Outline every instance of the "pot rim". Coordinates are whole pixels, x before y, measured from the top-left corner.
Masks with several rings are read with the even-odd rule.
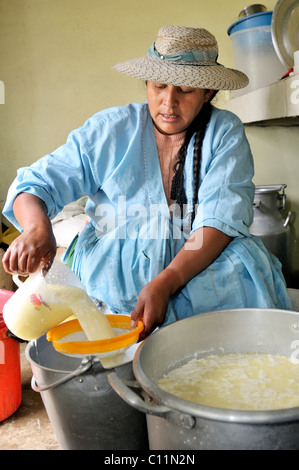
[[[154,332],[138,347],[133,360],[133,369],[136,379],[140,386],[158,405],[165,406],[175,411],[190,415],[195,418],[199,418],[217,421],[221,421],[233,423],[252,424],[270,424],[295,421],[299,421],[299,406],[297,407],[273,410],[234,410],[211,407],[191,402],[175,396],[164,390],[148,377],[143,370],[141,364],[141,356],[143,349],[148,341],[153,337],[158,335],[163,330],[170,324]],[[299,317],[299,312],[287,310],[273,309],[233,309],[203,313],[197,316],[209,316],[221,313],[222,314],[229,312],[241,312],[270,310],[273,311],[293,314]],[[191,320],[194,316],[177,321],[179,322]]]
[[[52,373],[56,373],[67,374],[73,371],[76,368],[62,369],[56,369],[46,366],[42,365],[32,358],[30,353],[35,347],[36,349],[35,341],[37,340],[31,340],[27,345],[25,349],[25,356],[31,366],[36,367],[39,369],[41,369]]]

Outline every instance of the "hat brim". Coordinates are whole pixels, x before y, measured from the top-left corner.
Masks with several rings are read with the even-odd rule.
[[[216,64],[217,65],[200,65],[192,63],[188,64],[184,63],[175,63],[150,57],[142,57],[115,64],[112,68],[117,71],[130,77],[178,86],[185,86],[195,88],[201,88],[217,90],[234,90],[242,88],[248,85],[249,81],[247,76],[243,72]]]

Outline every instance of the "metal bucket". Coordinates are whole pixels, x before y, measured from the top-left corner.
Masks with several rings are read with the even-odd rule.
[[[226,353],[264,353],[284,355],[299,360],[299,313],[290,311],[266,309],[242,309],[213,312],[184,319],[163,328],[154,333],[138,348],[133,361],[134,373],[146,399],[141,400],[115,372],[109,374],[108,379],[111,385],[128,404],[147,414],[147,420],[150,449],[203,450],[270,450],[279,449],[284,450],[299,449],[299,407],[281,410],[257,411],[225,410],[196,404],[176,397],[158,387],[156,383],[164,374],[193,358]]]
[[[144,414],[134,409],[123,401],[110,386],[107,380],[107,374],[109,370],[104,369],[100,363],[91,358],[84,359],[67,356],[57,352],[46,339],[45,335],[27,344],[25,353],[33,371],[32,388],[41,394],[42,399],[59,445],[62,450],[139,450],[148,449],[148,442],[146,420]],[[116,368],[118,375],[124,380],[134,380],[132,361]]]

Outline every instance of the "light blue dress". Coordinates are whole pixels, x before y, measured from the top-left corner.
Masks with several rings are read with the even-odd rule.
[[[253,181],[253,161],[242,123],[230,112],[213,108],[203,143],[197,211],[192,228],[189,223],[192,210],[193,182],[193,137],[189,145],[184,172],[185,189],[188,202],[184,218],[175,215],[171,218],[164,191],[152,121],[147,103],[107,109],[94,115],[81,127],[70,134],[65,145],[26,168],[21,168],[9,191],[3,214],[21,231],[12,211],[13,200],[18,193],[27,191],[43,199],[48,208],[48,214],[52,219],[67,204],[85,195],[89,196],[86,211],[91,218],[76,242],[72,269],[79,277],[91,297],[105,302],[113,312],[128,313],[135,307],[140,289],[168,265],[181,248],[192,231],[204,226],[215,227],[234,239],[212,264],[194,278],[170,299],[165,324],[197,313],[234,308],[273,308],[292,309],[279,261],[266,250],[259,239],[250,235],[248,227],[252,224],[254,188]]]

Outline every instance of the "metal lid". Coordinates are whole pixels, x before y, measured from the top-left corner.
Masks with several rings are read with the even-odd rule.
[[[274,48],[282,64],[289,68],[294,67],[294,52],[299,49],[299,36],[298,32],[299,10],[299,4],[298,0],[279,0],[274,9],[271,24],[272,41],[273,41]]]
[[[239,19],[244,17],[247,16],[258,13],[267,11],[267,7],[261,4],[252,4],[254,5],[250,5],[242,9],[238,16]]]
[[[236,21],[228,28],[227,33],[229,36],[237,32],[263,26],[272,28],[271,27],[272,16],[273,12],[271,11],[266,11],[243,17]]]
[[[255,188],[255,194],[262,194],[269,193],[278,192],[282,190],[284,191],[287,186],[286,184],[275,184],[273,185],[256,185]]]

